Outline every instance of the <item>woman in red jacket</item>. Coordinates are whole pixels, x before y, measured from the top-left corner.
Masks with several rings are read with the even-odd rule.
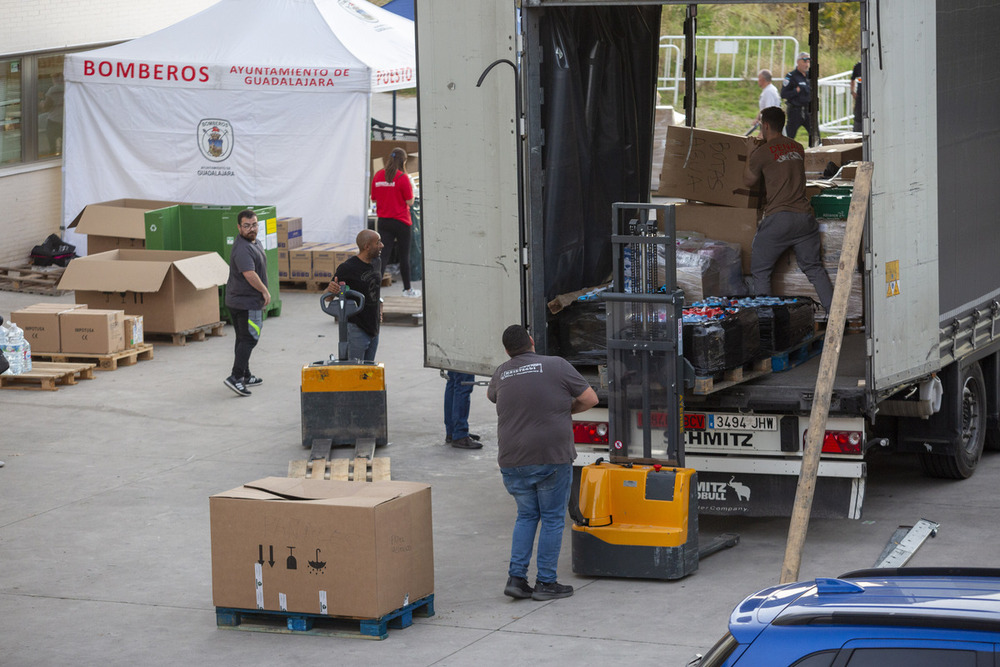
[[[409,259],[412,234],[412,222],[410,214],[410,207],[413,203],[414,197],[411,181],[405,172],[406,152],[398,147],[392,150],[383,169],[379,170],[374,176],[371,188],[371,199],[376,203],[377,229],[384,245],[383,256],[387,262],[391,259],[393,248],[398,246],[399,266],[404,289],[403,296],[412,297],[419,297],[422,292],[411,288]]]

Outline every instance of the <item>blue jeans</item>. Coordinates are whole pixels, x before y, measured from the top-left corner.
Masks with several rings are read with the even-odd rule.
[[[468,416],[470,411],[471,395],[474,385],[475,377],[471,374],[447,371],[448,378],[444,398],[444,421],[447,437],[456,440],[469,436]]]
[[[378,344],[378,335],[372,336],[355,324],[348,322],[348,358],[366,361],[374,361],[376,351]]]
[[[536,560],[538,581],[548,583],[557,582],[557,568],[572,479],[572,463],[521,466],[501,469],[504,484],[507,490],[516,500],[518,511],[512,538],[511,556],[508,574],[513,577],[526,578],[536,531],[540,521],[542,525],[538,535],[538,550]]]

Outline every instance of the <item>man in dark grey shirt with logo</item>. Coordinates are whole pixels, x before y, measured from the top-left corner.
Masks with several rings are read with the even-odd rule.
[[[573,587],[557,583],[556,572],[572,478],[572,463],[576,455],[572,432],[572,414],[585,411],[597,404],[597,395],[582,376],[563,358],[535,354],[533,340],[522,325],[512,325],[503,332],[502,343],[511,359],[497,368],[488,387],[487,396],[498,408],[498,461],[506,489],[515,499],[518,509],[512,540],[511,556],[505,595],[520,599],[550,600],[573,595]],[[533,589],[526,579],[538,523],[537,583]]]
[[[257,240],[258,222],[256,215],[252,210],[248,209],[238,213],[237,220],[239,234],[235,239],[230,255],[230,274],[226,287],[225,303],[230,313],[236,334],[234,363],[231,374],[223,383],[240,396],[248,396],[252,393],[247,387],[262,384],[262,379],[252,374],[249,369],[249,358],[260,336],[264,308],[270,303],[271,298],[267,285],[266,255],[262,244]]]

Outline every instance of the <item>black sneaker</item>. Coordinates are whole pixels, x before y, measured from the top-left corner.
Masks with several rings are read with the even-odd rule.
[[[531,596],[533,600],[542,601],[564,598],[572,596],[574,591],[572,586],[560,584],[557,582],[545,582],[537,581],[534,590]]]
[[[263,383],[263,379],[251,374],[251,375],[243,379],[243,384],[246,386],[256,386]]]
[[[224,384],[234,392],[241,396],[250,396],[251,392],[245,386],[242,380],[237,380],[231,376],[224,380]]]
[[[504,592],[506,596],[517,599],[527,599],[532,597],[534,591],[525,578],[509,576]]]
[[[473,440],[477,441],[481,441],[481,436],[478,434],[469,433],[468,437]],[[450,436],[446,435],[445,442],[450,444],[454,439]]]
[[[451,446],[455,448],[468,449],[479,449],[483,447],[482,443],[474,440],[470,437],[466,437],[451,441]]]

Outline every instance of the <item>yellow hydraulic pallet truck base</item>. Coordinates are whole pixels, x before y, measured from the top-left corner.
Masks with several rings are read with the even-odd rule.
[[[347,318],[363,308],[365,298],[361,293],[348,290],[337,297],[328,292],[321,297],[321,308],[339,321],[340,335],[338,357],[312,363],[302,367],[301,396],[301,414],[302,446],[314,449],[310,459],[329,458],[331,446],[352,445],[370,459],[373,455],[374,447],[388,445],[386,391],[384,366],[378,363],[347,358]]]
[[[691,469],[653,465],[599,462],[582,468],[579,507],[584,523],[572,526],[572,562],[574,574],[659,579],[679,579],[697,570],[699,558],[697,496],[697,474]]]

